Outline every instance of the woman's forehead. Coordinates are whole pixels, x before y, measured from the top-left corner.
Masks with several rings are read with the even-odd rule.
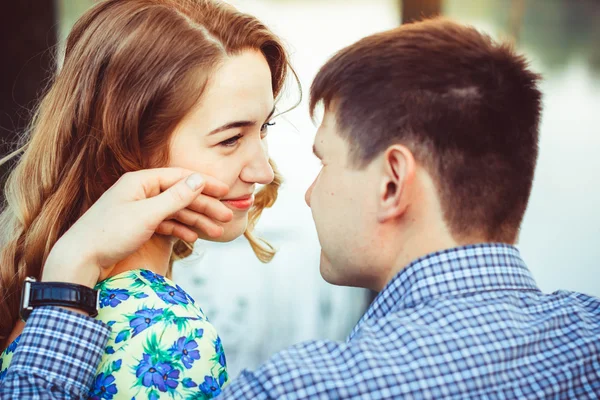
[[[247,50],[238,55],[227,57],[212,75],[194,113],[196,117],[208,122],[212,126],[228,123],[234,120],[263,120],[268,117],[272,110],[274,102],[270,69],[268,64],[262,53],[252,50]]]

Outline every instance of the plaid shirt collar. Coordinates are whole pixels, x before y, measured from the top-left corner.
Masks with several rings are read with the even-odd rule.
[[[472,293],[503,290],[540,291],[516,248],[506,244],[479,244],[455,248],[427,255],[414,261],[398,273],[377,296],[365,314],[357,324],[348,338],[348,341],[352,339],[366,321],[383,317],[392,311],[412,307],[436,297],[450,297]]]

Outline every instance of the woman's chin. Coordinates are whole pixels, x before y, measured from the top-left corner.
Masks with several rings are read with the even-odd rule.
[[[237,221],[235,220],[224,224],[220,224],[224,229],[223,234],[219,237],[211,237],[205,233],[200,231],[195,230],[200,239],[215,242],[229,242],[234,240],[243,235],[246,230],[247,226],[247,219],[243,219]]]

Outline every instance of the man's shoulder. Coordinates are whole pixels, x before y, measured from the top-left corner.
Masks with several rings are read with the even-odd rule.
[[[462,331],[467,327],[473,328],[482,327],[488,324],[498,324],[504,321],[503,326],[524,323],[534,323],[541,318],[546,319],[552,315],[564,314],[568,311],[576,312],[580,316],[585,316],[600,323],[600,298],[573,291],[560,290],[547,294],[537,291],[484,291],[469,293],[459,296],[435,298],[411,307],[392,310],[384,316],[367,320],[359,328],[385,335],[386,330],[395,328],[416,330],[424,334],[431,334],[440,329],[447,333],[453,330]],[[506,321],[506,316],[519,315],[517,320]]]
[[[546,332],[568,329],[572,338],[579,326],[596,334],[596,339],[600,342],[600,298],[576,292],[562,290],[549,294],[538,292],[516,292],[477,293],[466,296],[435,300],[415,307],[395,310],[384,316],[364,321],[348,341],[314,340],[297,344],[275,354],[263,367],[271,368],[283,365],[313,365],[317,359],[322,365],[329,360],[344,361],[365,357],[366,353],[376,352],[380,358],[385,358],[388,352],[401,357],[393,359],[405,364],[408,359],[421,357],[424,352],[430,355],[438,352],[442,353],[456,347],[468,347],[472,345],[496,347],[502,346],[511,347],[511,340],[530,341],[536,340]],[[552,319],[552,324],[544,323]]]
[[[600,297],[594,296],[579,292],[566,290],[558,290],[554,292],[544,296],[553,300],[561,302],[565,305],[582,308],[596,314],[600,315]]]
[[[429,393],[436,397],[477,396],[495,392],[509,398],[531,397],[527,390],[542,382],[558,382],[559,386],[549,384],[540,388],[549,396],[565,394],[564,389],[584,396],[600,388],[593,364],[600,354],[600,299],[573,292],[557,292],[547,295],[538,292],[507,292],[480,293],[432,301],[410,308],[393,310],[383,316],[362,321],[347,342],[320,340],[301,343],[277,353],[254,372],[247,371],[224,392],[232,398],[307,398],[315,397],[342,398],[354,397],[391,398]],[[580,348],[588,349],[585,355]]]
[[[264,372],[269,374],[273,373],[277,374],[289,370],[301,368],[304,371],[308,372],[314,367],[321,367],[332,363],[328,360],[338,360],[341,355],[349,351],[351,344],[332,340],[311,340],[296,344],[276,353],[269,358],[267,362],[261,365],[257,371]]]

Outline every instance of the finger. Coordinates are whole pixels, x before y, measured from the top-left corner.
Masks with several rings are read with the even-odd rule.
[[[166,168],[158,168],[141,170],[125,174],[119,181],[125,181],[121,183],[123,191],[131,191],[130,186],[134,185],[142,187],[145,194],[144,198],[149,198],[167,190],[178,182],[196,172],[188,169],[172,167]],[[227,194],[229,190],[228,186],[224,183],[213,177],[201,174],[205,182],[203,192],[211,197],[221,198]]]
[[[175,221],[164,221],[159,225],[155,231],[156,233],[169,236],[172,236],[185,241],[189,243],[194,243],[198,238],[198,234],[186,226]]]
[[[199,174],[195,173],[180,181],[170,187],[165,191],[156,196],[135,202],[136,212],[145,217],[150,228],[155,229],[159,224],[170,216],[185,208],[193,202],[201,193],[205,184],[204,178]]]
[[[194,227],[200,230],[205,233],[210,237],[215,238],[221,236],[223,232],[223,228],[216,223],[205,215],[197,213],[188,209],[184,209],[175,214],[174,219],[190,227]]]
[[[187,207],[190,210],[195,211],[200,214],[204,214],[211,219],[223,222],[230,222],[233,218],[233,211],[226,206],[219,200],[212,197],[201,194]]]
[[[201,174],[205,181],[204,189],[202,189],[202,193],[209,196],[216,198],[223,198],[229,192],[229,188],[226,184],[215,178],[207,175]],[[161,186],[161,190],[163,191],[167,190],[169,186]]]

